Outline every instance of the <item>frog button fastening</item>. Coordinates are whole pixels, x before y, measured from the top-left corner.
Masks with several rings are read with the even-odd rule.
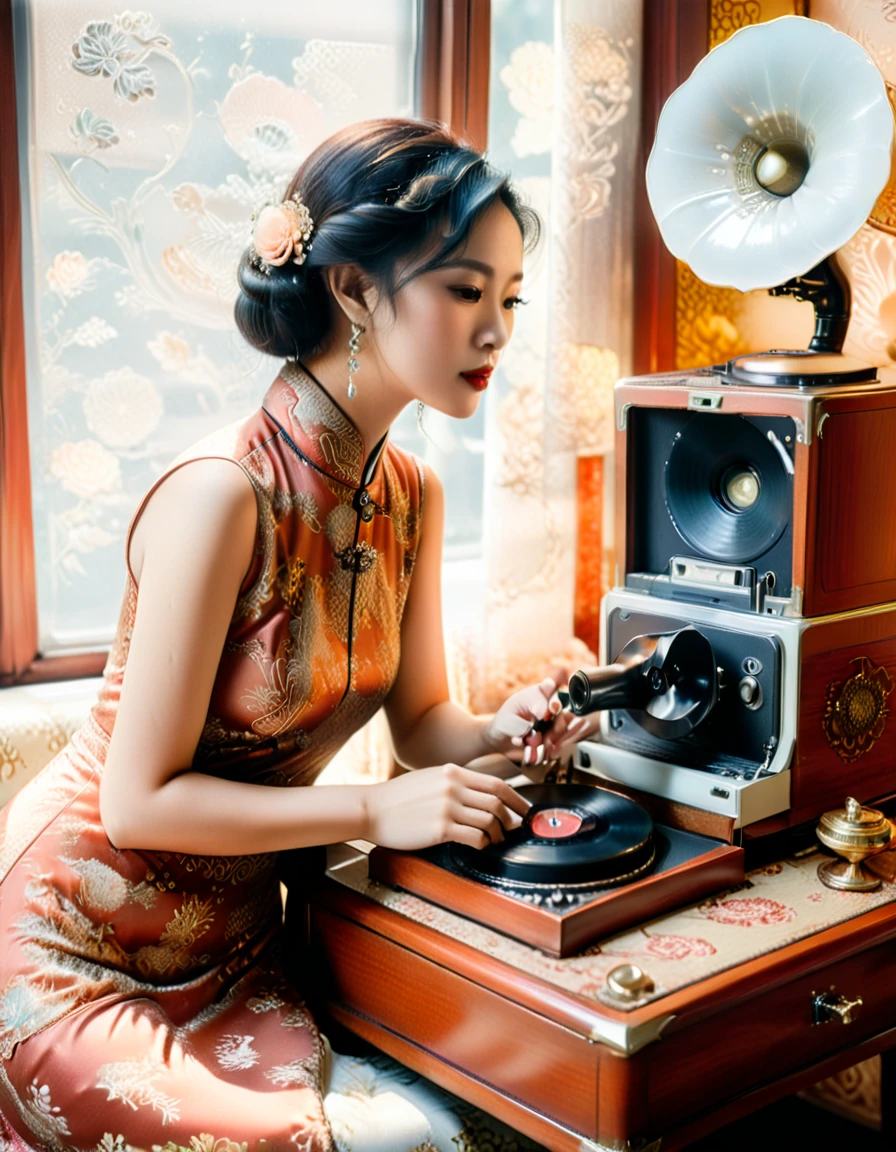
[[[374,517],[374,510],[369,492],[365,489],[361,489],[357,494],[354,502],[356,507],[360,511],[361,519],[368,523]]]

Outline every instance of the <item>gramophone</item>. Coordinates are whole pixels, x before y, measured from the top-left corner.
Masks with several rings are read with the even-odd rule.
[[[860,44],[822,23],[789,16],[741,30],[703,60],[664,106],[647,169],[648,198],[667,247],[706,283],[791,295],[815,307],[815,332],[806,350],[771,350],[703,368],[623,379],[616,385],[617,583],[602,603],[599,660],[608,667],[640,637],[669,636],[694,628],[713,650],[716,697],[698,723],[681,735],[657,731],[644,708],[608,706],[601,717],[601,739],[578,746],[577,766],[608,781],[718,815],[754,835],[811,819],[849,795],[865,801],[896,791],[896,721],[888,722],[896,663],[896,534],[888,519],[896,505],[896,388],[874,368],[842,354],[851,294],[833,254],[862,226],[890,175],[893,117],[882,77]],[[572,710],[589,711],[586,686],[603,678],[602,670],[582,669]]]
[[[599,668],[581,668],[569,678],[569,707],[602,717],[601,739],[579,744],[573,780],[520,788],[534,802],[519,830],[483,850],[448,844],[412,854],[373,849],[367,876],[357,854],[336,857],[310,909],[311,949],[324,957],[317,986],[336,1022],[552,1149],[681,1149],[768,1103],[891,1045],[896,1012],[887,977],[896,955],[894,907],[865,894],[894,855],[883,798],[896,786],[896,720],[889,716],[896,665],[896,538],[885,518],[896,503],[896,390],[841,353],[850,293],[829,258],[862,224],[889,172],[892,120],[883,83],[861,47],[822,24],[789,18],[741,30],[712,51],[665,107],[647,175],[651,202],[669,247],[710,282],[793,291],[812,300],[818,318],[812,348],[738,358],[730,363],[621,381],[616,392],[618,575],[602,606]],[[815,889],[817,863],[794,856],[815,840],[815,821],[828,809],[817,836],[846,861],[825,863]],[[816,904],[824,877],[844,890]]]
[[[601,607],[600,667],[578,669],[568,681],[570,709],[601,714],[601,738],[577,745],[578,780],[523,786],[532,807],[521,828],[480,851],[451,843],[411,854],[375,848],[368,857],[371,877],[445,905],[552,953],[565,955],[593,939],[744,880],[744,832],[757,836],[818,817],[827,808],[896,792],[896,722],[886,725],[896,662],[896,532],[888,532],[883,511],[896,505],[896,385],[882,383],[875,368],[841,354],[849,317],[849,287],[832,254],[862,226],[889,176],[893,121],[883,79],[861,46],[826,25],[797,16],[740,30],[702,61],[664,107],[646,175],[650,202],[667,246],[707,282],[792,295],[813,304],[817,323],[809,349],[758,353],[704,368],[624,379],[616,385],[617,580]]]

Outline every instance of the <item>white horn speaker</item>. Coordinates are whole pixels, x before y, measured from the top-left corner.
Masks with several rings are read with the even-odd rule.
[[[747,290],[777,285],[808,272],[847,241],[861,228],[889,177],[893,119],[884,81],[870,57],[856,41],[823,23],[799,16],[789,16],[743,28],[706,56],[664,105],[647,168],[648,197],[666,246],[704,282]]]
[[[646,172],[649,201],[667,248],[705,282],[746,291],[758,288],[812,302],[816,318],[815,332],[807,350],[736,358],[727,365],[728,378],[773,385],[798,377],[807,384],[825,379],[860,382],[875,378],[873,368],[840,354],[849,321],[850,291],[833,254],[861,228],[890,175],[894,124],[885,84],[874,62],[856,41],[823,23],[799,16],[789,16],[741,29],[699,63],[689,79],[675,91],[664,105]]]

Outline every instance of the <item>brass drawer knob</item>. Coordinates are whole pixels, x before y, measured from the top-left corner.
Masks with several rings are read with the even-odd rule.
[[[863,1003],[862,997],[857,997],[851,1000],[832,989],[820,994],[812,993],[813,1023],[817,1025],[837,1020],[843,1024],[853,1023]]]

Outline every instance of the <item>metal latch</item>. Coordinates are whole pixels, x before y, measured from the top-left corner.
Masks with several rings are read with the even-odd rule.
[[[702,410],[706,409],[715,410],[722,408],[723,398],[723,393],[714,393],[699,391],[688,392],[688,408],[694,410]]]

